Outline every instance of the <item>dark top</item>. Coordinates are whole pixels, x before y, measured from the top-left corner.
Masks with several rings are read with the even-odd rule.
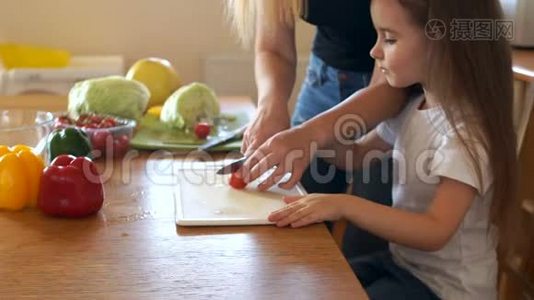
[[[302,18],[307,22],[317,26],[317,32],[314,40],[312,52],[327,64],[335,68],[345,70],[363,72],[371,72],[374,65],[374,60],[370,57],[369,53],[376,41],[376,33],[373,26],[370,14],[370,0],[303,0]]]

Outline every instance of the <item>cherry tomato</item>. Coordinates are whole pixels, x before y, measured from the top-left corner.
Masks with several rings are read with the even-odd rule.
[[[87,119],[90,117],[87,115],[84,114],[80,115],[76,121],[77,123],[81,123],[82,124],[87,122]]]
[[[91,142],[93,149],[101,151],[101,155],[104,156],[104,154],[109,151],[107,151],[108,147],[111,148],[113,147],[113,140],[112,142],[113,137],[109,131],[107,130],[96,130],[91,136]]]
[[[106,120],[108,119],[104,120],[100,123],[98,124],[99,128],[108,128],[115,127],[116,125],[115,121],[111,120]]]
[[[209,134],[211,130],[211,127],[209,123],[204,122],[200,122],[199,124],[198,122],[194,129],[195,135],[196,135],[198,139],[206,139]]]
[[[236,173],[232,173],[229,182],[230,186],[231,186],[235,189],[240,189],[240,190],[245,188],[247,184],[240,176],[239,174],[235,172]]]
[[[105,118],[100,122],[103,123],[109,124],[109,127],[113,127],[117,125],[117,123],[115,119],[109,117]]]
[[[80,127],[84,128],[95,129],[98,127],[96,124],[92,123],[88,123],[82,126]]]
[[[122,158],[127,152],[129,148],[129,140],[130,140],[128,135],[122,135],[114,139],[113,144],[113,157],[116,158]]]
[[[57,123],[61,124],[68,125],[72,124],[72,122],[70,118],[68,116],[64,115],[63,116],[59,116],[56,121]]]
[[[97,124],[101,122],[102,122],[103,118],[103,117],[96,115],[92,115],[89,119],[91,123],[93,123]]]

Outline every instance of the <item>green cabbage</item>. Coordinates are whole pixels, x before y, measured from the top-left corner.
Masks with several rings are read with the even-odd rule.
[[[197,122],[203,119],[211,120],[220,114],[220,107],[215,94],[211,88],[204,84],[196,82],[182,87],[173,93],[166,101],[163,106],[160,117],[160,120],[172,127],[182,129],[185,127],[189,128],[193,128]]]
[[[147,107],[148,101],[150,97],[150,92],[142,83],[119,76],[111,76],[107,77],[91,79],[76,83],[70,91],[68,97],[68,112],[71,117],[76,118],[81,114],[88,113],[106,114],[131,119],[139,119],[143,114]]]

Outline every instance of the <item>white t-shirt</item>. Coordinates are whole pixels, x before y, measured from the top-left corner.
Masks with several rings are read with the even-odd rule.
[[[496,281],[497,277],[496,238],[494,227],[489,225],[489,212],[492,194],[491,187],[492,181],[487,156],[480,145],[475,149],[482,156],[481,169],[483,176],[482,184],[479,182],[468,154],[464,151],[446,119],[443,111],[438,107],[423,110],[419,109],[425,97],[421,97],[410,102],[401,114],[395,118],[384,122],[377,127],[377,133],[385,141],[393,146],[394,171],[393,186],[393,207],[414,212],[425,212],[432,202],[441,176],[451,178],[477,188],[478,194],[455,234],[441,250],[433,252],[426,252],[391,243],[390,248],[395,262],[412,273],[443,299],[497,299]],[[455,201],[455,196],[450,194],[450,201]]]

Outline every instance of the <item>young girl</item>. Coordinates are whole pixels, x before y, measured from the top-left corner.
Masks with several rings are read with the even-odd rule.
[[[395,87],[421,86],[424,92],[409,103],[399,116],[383,123],[355,144],[337,149],[336,166],[347,168],[359,168],[380,150],[384,154],[393,149],[394,167],[393,208],[387,207],[355,196],[312,194],[302,198],[286,198],[287,206],[268,217],[279,226],[299,227],[326,220],[336,220],[342,217],[356,225],[390,241],[389,252],[351,262],[359,279],[372,299],[495,299],[497,267],[495,227],[502,230],[505,209],[514,198],[516,153],[514,131],[512,125],[512,74],[510,49],[505,39],[479,40],[473,34],[469,39],[456,40],[455,20],[498,20],[502,18],[499,0],[470,1],[462,0],[372,0],[371,12],[378,39],[371,53],[390,84]],[[352,151],[354,160],[347,166],[347,151]],[[438,19],[444,27],[433,27],[426,24],[435,24]],[[446,29],[447,35],[439,36]]]

